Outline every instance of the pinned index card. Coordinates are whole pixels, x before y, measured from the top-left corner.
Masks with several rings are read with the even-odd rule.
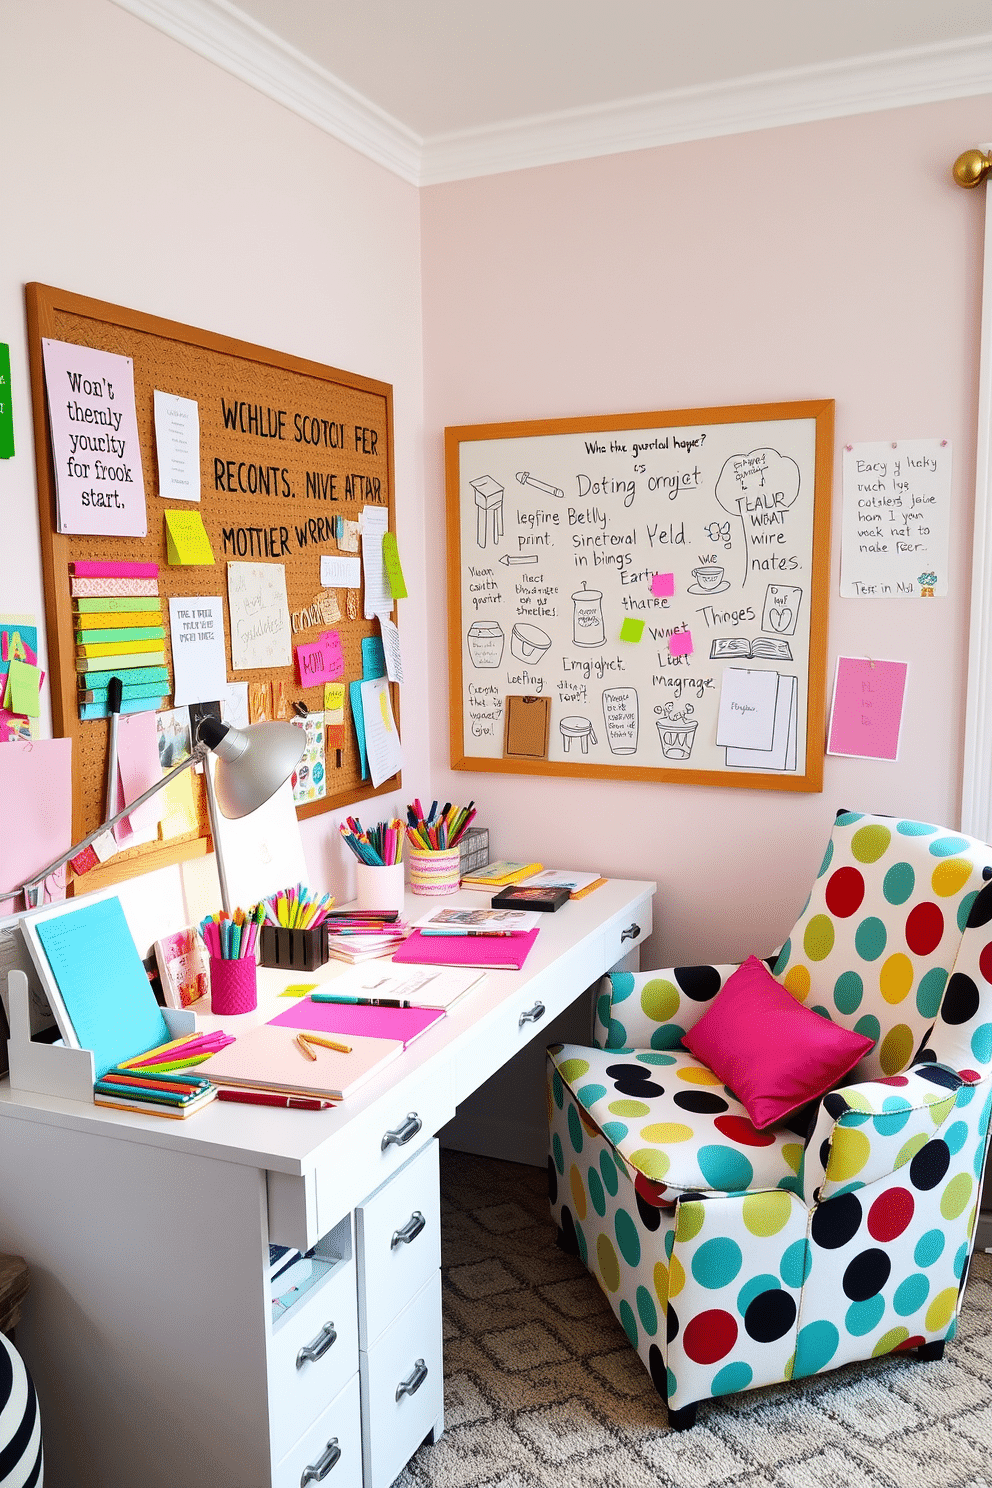
[[[832,754],[896,761],[898,752],[909,663],[837,656],[834,695],[829,728],[827,752]]]
[[[768,750],[772,748],[779,677],[775,671],[728,668],[723,674],[716,739],[718,746]]]

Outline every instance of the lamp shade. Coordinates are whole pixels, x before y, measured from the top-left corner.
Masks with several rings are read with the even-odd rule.
[[[201,720],[197,735],[216,754],[214,785],[218,806],[226,818],[238,818],[248,815],[269,800],[294,771],[305,753],[305,731],[287,722],[268,721],[250,725],[244,729],[229,727],[208,716]]]

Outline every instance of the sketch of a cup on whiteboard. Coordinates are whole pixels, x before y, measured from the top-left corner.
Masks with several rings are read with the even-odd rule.
[[[603,592],[588,589],[584,580],[581,589],[570,596],[573,602],[573,641],[576,646],[599,646],[605,644],[606,638],[602,607]]]
[[[611,752],[615,755],[629,755],[636,752],[638,742],[639,720],[638,694],[634,688],[613,688],[602,691],[602,703],[607,739]]]
[[[669,703],[662,707],[655,708],[656,720],[663,756],[671,760],[684,760],[690,757],[699,720],[690,718],[694,708],[688,704],[682,713],[674,712],[673,704]]]

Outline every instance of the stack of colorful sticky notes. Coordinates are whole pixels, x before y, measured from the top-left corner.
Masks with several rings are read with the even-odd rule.
[[[121,713],[156,711],[167,701],[169,693],[168,672],[165,665],[164,628],[158,589],[158,567],[156,563],[100,562],[87,561],[70,564],[80,717],[83,721],[108,716],[108,688],[111,677],[118,676],[123,685]]]

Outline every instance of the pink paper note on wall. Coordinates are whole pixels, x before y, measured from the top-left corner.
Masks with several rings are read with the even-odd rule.
[[[135,800],[152,786],[161,780],[162,772],[158,747],[156,714],[150,711],[119,716],[118,735],[119,809]],[[165,801],[161,794],[130,815],[113,830],[119,845],[136,845],[136,841],[154,840]]]
[[[18,886],[71,846],[71,742],[70,738],[5,742],[0,750],[0,892]],[[46,879],[46,899],[64,899],[65,868]],[[22,906],[18,900],[0,900],[0,913],[8,913]]]
[[[651,583],[651,593],[656,597],[673,597],[675,590],[673,573],[658,573],[653,576]]]
[[[672,657],[692,654],[694,649],[691,633],[687,630],[676,632],[669,637],[669,652]]]
[[[320,685],[343,677],[345,669],[340,637],[337,631],[324,631],[316,642],[297,645],[296,650],[296,661],[299,680],[304,687]]]
[[[838,656],[827,749],[832,754],[896,761],[898,754],[908,663]]]

